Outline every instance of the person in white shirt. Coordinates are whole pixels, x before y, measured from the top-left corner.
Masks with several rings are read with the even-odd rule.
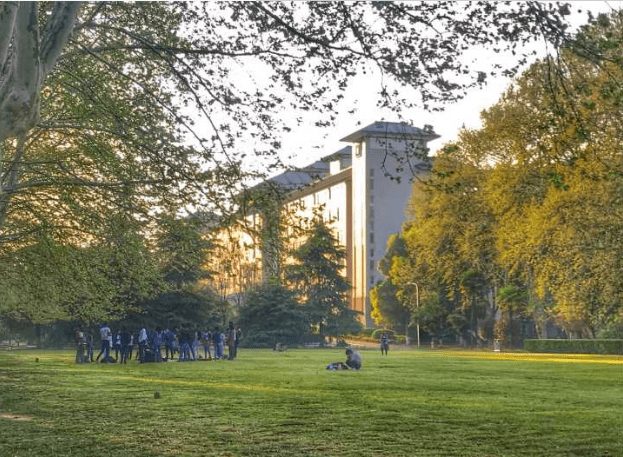
[[[101,348],[100,352],[96,358],[96,363],[104,353],[104,357],[102,362],[108,362],[110,354],[110,350],[112,338],[112,333],[110,328],[107,323],[103,323],[100,328]]]

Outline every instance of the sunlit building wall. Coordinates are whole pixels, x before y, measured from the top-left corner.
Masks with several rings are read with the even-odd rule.
[[[361,312],[362,320],[366,325],[371,325],[369,297],[370,290],[382,276],[376,267],[385,252],[389,236],[400,231],[411,192],[413,175],[428,173],[427,163],[416,158],[417,153],[424,154],[428,142],[439,138],[429,126],[422,129],[399,123],[376,122],[343,138],[348,146],[307,167],[287,172],[270,179],[270,184],[279,186],[286,191],[282,207],[289,239],[294,247],[305,240],[295,236],[296,228],[293,224],[304,224],[318,213],[330,224],[340,244],[346,249],[347,257],[344,273],[352,285],[350,300],[351,308]],[[244,271],[251,271],[250,265],[255,264],[258,271],[267,263],[257,245],[257,229],[263,218],[257,214],[251,214],[245,217],[247,225],[256,227],[255,235],[245,234],[243,230],[236,234],[237,247],[230,250],[230,254],[238,249],[245,265]],[[228,293],[235,294],[240,292],[237,286],[243,283],[234,273],[229,275],[227,282]],[[253,273],[255,282],[266,278],[266,272]]]

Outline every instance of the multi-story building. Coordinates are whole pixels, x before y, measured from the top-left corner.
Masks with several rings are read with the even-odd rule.
[[[427,174],[429,167],[426,157],[428,142],[439,138],[429,126],[419,128],[401,123],[377,122],[350,134],[342,139],[348,146],[306,167],[280,174],[263,183],[281,191],[277,208],[273,207],[268,211],[288,213],[290,219],[280,219],[286,230],[292,230],[288,223],[312,218],[315,211],[333,226],[338,241],[345,247],[347,254],[345,273],[352,285],[351,308],[361,312],[364,323],[370,324],[369,291],[382,276],[376,266],[384,254],[389,236],[400,231],[405,215],[414,176]],[[228,273],[227,284],[227,295],[231,296],[243,290],[243,281],[254,282],[275,272],[271,264],[271,252],[261,234],[268,225],[269,214],[262,214],[256,209],[246,214],[246,233],[239,232],[234,238],[237,247],[228,249],[228,253],[239,257],[241,262],[235,270]]]

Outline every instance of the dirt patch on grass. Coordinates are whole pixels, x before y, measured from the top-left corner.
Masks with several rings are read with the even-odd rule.
[[[24,415],[14,414],[4,413],[0,413],[0,419],[7,419],[17,421],[32,421],[33,419],[32,417]]]

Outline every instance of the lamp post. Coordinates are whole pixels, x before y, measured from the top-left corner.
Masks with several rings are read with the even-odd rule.
[[[420,310],[419,309],[419,287],[417,282],[410,282],[406,284],[409,285],[414,285],[416,288],[416,309]],[[420,333],[419,318],[419,314],[418,312],[418,317],[416,322],[417,336],[417,344],[418,350],[420,347]]]

